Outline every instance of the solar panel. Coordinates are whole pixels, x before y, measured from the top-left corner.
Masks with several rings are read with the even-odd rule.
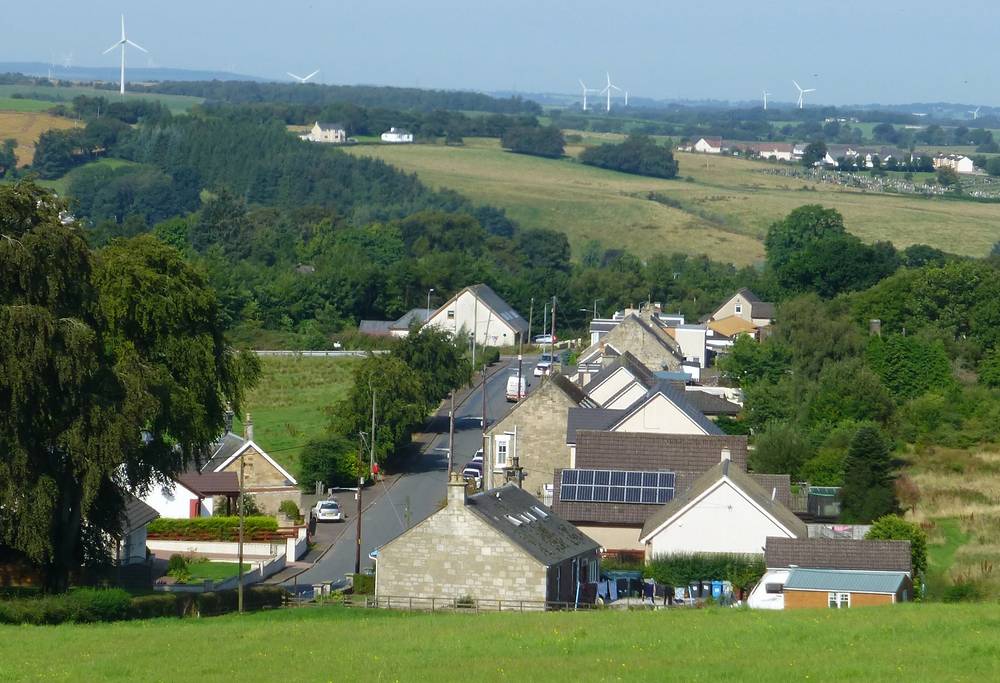
[[[611,502],[645,504],[663,504],[672,500],[675,490],[675,476],[674,472],[576,469],[564,469],[561,477],[560,500],[566,502]]]

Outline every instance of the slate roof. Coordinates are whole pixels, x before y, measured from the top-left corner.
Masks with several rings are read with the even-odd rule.
[[[523,334],[528,332],[528,325],[521,315],[486,284],[477,284],[467,288],[486,305],[502,320],[516,332]]]
[[[765,563],[768,568],[787,568],[793,566],[814,569],[853,570],[912,573],[910,541],[813,538],[788,539],[775,537],[768,537],[765,549]]]
[[[902,588],[907,578],[907,574],[903,572],[874,572],[851,570],[824,570],[795,568],[791,570],[784,584],[784,590],[829,591],[886,594],[895,594]]]
[[[361,320],[359,326],[359,333],[375,336],[386,336],[390,334],[396,321],[370,320]]]
[[[546,567],[558,564],[565,560],[598,550],[600,545],[532,496],[512,483],[502,487],[470,496],[465,500],[468,508]],[[509,520],[512,516],[519,524]]]
[[[321,130],[346,130],[346,126],[340,123],[328,122],[316,122],[316,126],[317,124]]]
[[[766,318],[773,319],[775,316],[775,305],[771,302],[764,302],[746,287],[740,289],[738,293],[742,294],[751,305],[751,318]]]
[[[559,374],[555,374],[549,379],[559,388],[572,400],[579,406],[583,406],[596,407],[596,403],[587,395],[586,391],[570,380],[566,376]]]
[[[433,309],[421,308],[413,308],[398,319],[390,324],[390,330],[408,330],[412,322],[416,321],[423,325],[429,318]]]
[[[226,432],[214,446],[211,457],[202,464],[201,471],[205,473],[213,472],[216,468],[220,466],[241,448],[247,441],[233,432]]]
[[[207,497],[215,495],[233,495],[239,493],[239,481],[236,472],[220,472],[206,471],[201,473],[195,472],[186,472],[176,477],[177,482],[200,497]]]
[[[615,424],[622,418],[628,414],[628,410],[622,409],[610,409],[579,407],[569,408],[568,414],[566,438],[566,444],[576,444],[578,432],[582,430],[599,431],[605,431]]]
[[[730,460],[723,460],[700,476],[684,492],[678,492],[670,502],[658,508],[656,512],[645,521],[640,536],[640,540],[651,534],[690,503],[712,488],[723,478],[727,478],[748,497],[797,537],[807,537],[808,527],[785,506],[776,500],[772,500],[770,492],[766,491],[737,465]]]
[[[160,516],[158,512],[138,498],[128,494],[126,504],[122,530],[125,534],[142,527]]]
[[[583,389],[591,391],[612,375],[619,369],[623,367],[631,373],[643,386],[650,388],[656,384],[657,379],[654,373],[650,370],[630,352],[626,351],[621,354],[611,363],[606,366],[592,378]]]
[[[631,321],[640,326],[647,334],[651,338],[679,361],[684,360],[679,345],[666,331],[659,323],[655,324],[648,322],[636,313],[628,313],[616,326],[626,325]],[[579,354],[580,362],[589,362],[597,355],[610,356],[614,355],[618,356],[628,353],[628,348],[623,352],[607,343],[604,336]]]
[[[694,390],[690,391],[685,391],[685,397],[690,404],[697,410],[705,415],[737,415],[741,410],[740,406],[725,399],[725,398],[703,391]]]

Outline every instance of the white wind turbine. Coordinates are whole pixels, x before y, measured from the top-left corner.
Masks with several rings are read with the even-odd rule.
[[[587,101],[587,97],[588,93],[595,93],[599,91],[595,88],[595,89],[588,88],[581,79],[577,79],[582,89],[583,102],[582,111],[588,111]]]
[[[610,72],[606,73],[607,80],[607,84],[605,88],[599,92],[602,94],[606,94],[607,97],[606,102],[606,112],[610,112],[611,104],[612,90],[616,90],[622,92],[620,88],[612,84],[609,73]]]
[[[629,91],[625,89],[624,94],[624,105],[627,109],[628,103]]]
[[[124,16],[123,14],[121,17],[121,39],[102,53],[106,54],[119,47],[121,52],[120,91],[121,96],[124,97],[125,93],[125,55],[127,46],[131,46],[136,48],[145,53],[149,53],[146,49],[126,38]]]
[[[973,120],[977,120],[978,118],[978,114],[981,108],[981,106],[977,106],[975,110],[970,110],[968,113],[972,115]]]
[[[804,107],[804,94],[811,93],[817,90],[814,88],[803,89],[794,79],[793,82],[798,91],[798,101],[797,99],[798,108],[801,109]]]
[[[299,76],[294,74],[290,72],[285,72],[290,76],[301,84],[304,84],[318,74],[321,71],[318,69],[304,77]]]
[[[763,110],[765,111],[767,110],[768,96],[772,94],[770,93],[765,89],[765,90],[762,90],[763,100]]]

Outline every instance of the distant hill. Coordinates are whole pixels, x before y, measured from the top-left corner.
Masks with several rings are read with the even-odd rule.
[[[66,67],[40,62],[0,62],[0,73],[19,73],[30,76],[46,77],[51,73],[52,78],[56,79],[76,81],[118,81],[120,72],[118,66],[78,66]],[[129,66],[127,73],[128,82],[195,81],[228,80],[263,82],[269,80],[260,77],[234,73],[226,71],[181,69],[161,67],[154,68]]]

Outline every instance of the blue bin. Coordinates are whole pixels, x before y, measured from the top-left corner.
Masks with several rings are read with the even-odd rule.
[[[713,599],[717,601],[721,600],[722,595],[723,591],[723,582],[720,580],[715,580],[711,582],[711,594]]]

